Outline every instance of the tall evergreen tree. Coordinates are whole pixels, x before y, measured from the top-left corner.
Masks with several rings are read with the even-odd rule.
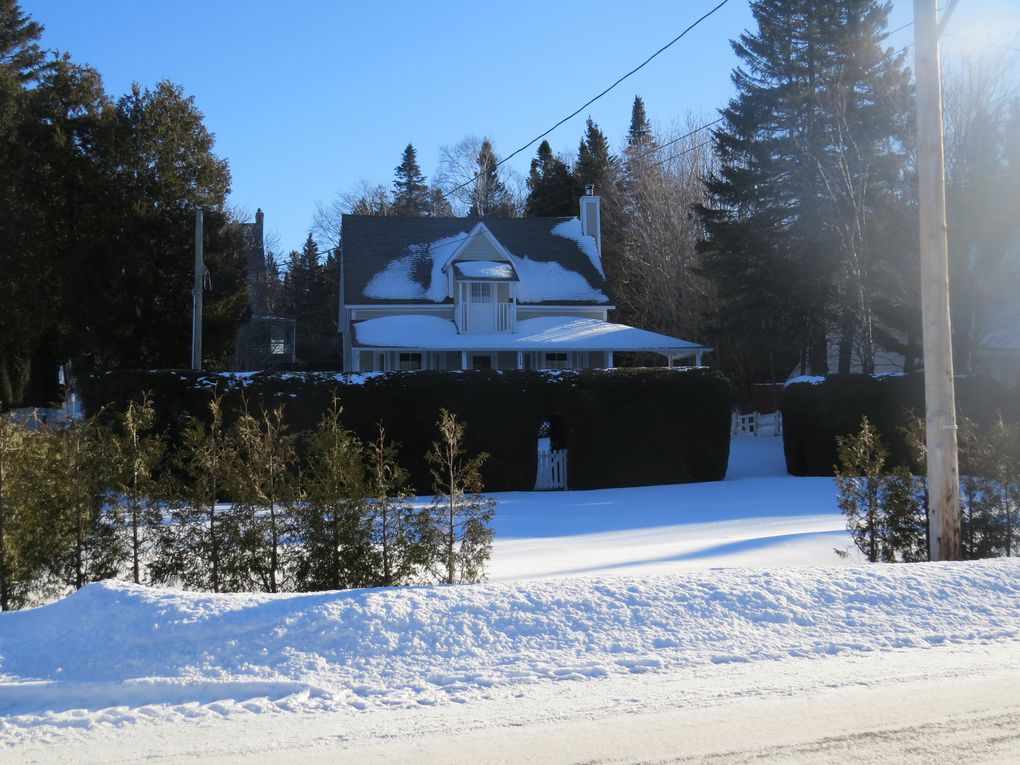
[[[339,299],[339,265],[334,253],[330,253],[325,262],[321,261],[318,244],[310,233],[300,251],[291,251],[288,257],[288,265],[283,287],[289,315],[296,320],[296,354],[299,361],[318,369],[325,364],[329,369],[337,356],[335,308]]]
[[[393,183],[393,198],[392,202],[393,214],[404,216],[423,216],[429,214],[431,204],[429,189],[417,161],[416,152],[413,145],[409,143],[403,153],[401,162],[395,169],[395,175]]]
[[[477,159],[477,171],[473,186],[471,214],[478,217],[513,217],[516,213],[513,198],[499,174],[499,158],[495,153],[490,139],[484,138]]]
[[[621,161],[610,150],[607,138],[595,122],[589,117],[586,122],[585,134],[580,142],[574,172],[579,188],[583,190],[588,185],[594,185],[595,193],[601,197],[601,237],[602,245],[601,258],[611,296],[625,278],[622,260],[626,223],[623,200]]]
[[[652,143],[653,137],[651,125],[647,117],[643,100],[640,96],[635,96],[632,108],[632,112],[627,141],[628,149],[635,149],[647,147]]]
[[[41,25],[23,12],[17,0],[0,0],[0,73],[4,76],[12,77],[17,84],[22,85],[36,79],[44,67],[46,58],[39,44],[43,29]]]
[[[897,239],[888,230],[903,220],[894,213],[902,203],[903,147],[909,136],[910,89],[902,58],[881,45],[890,5],[874,0],[756,0],[751,6],[758,30],[745,33],[732,45],[742,65],[732,73],[737,95],[723,112],[724,125],[715,132],[715,149],[722,167],[706,180],[712,203],[698,208],[707,232],[704,250],[720,296],[715,316],[716,342],[724,354],[724,362],[747,380],[782,379],[799,359],[804,370],[823,374],[828,368],[828,336],[835,335],[840,345],[840,367],[845,372],[856,348],[865,371],[874,364],[874,308],[880,286],[905,266],[883,242]]]
[[[577,215],[577,199],[582,191],[567,165],[555,155],[548,141],[544,139],[538,148],[536,157],[532,159],[527,184],[529,192],[525,204],[525,215],[529,217],[564,217]]]

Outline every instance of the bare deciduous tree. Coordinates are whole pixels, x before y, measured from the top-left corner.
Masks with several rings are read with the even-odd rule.
[[[702,333],[702,322],[712,295],[710,282],[699,273],[700,258],[696,246],[702,235],[701,222],[691,209],[694,204],[704,201],[704,188],[701,179],[710,171],[713,155],[705,133],[691,133],[698,120],[693,115],[656,137],[654,142],[630,152],[626,159],[625,207],[626,231],[622,262],[623,278],[616,285],[614,297],[625,320],[639,326],[679,337],[698,338]]]

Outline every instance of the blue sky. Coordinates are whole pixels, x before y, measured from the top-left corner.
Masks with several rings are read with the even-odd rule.
[[[23,8],[46,27],[43,42],[99,69],[109,93],[119,97],[137,80],[144,88],[166,78],[181,85],[195,100],[216,140],[215,153],[229,159],[233,181],[231,204],[251,214],[260,206],[284,250],[299,247],[310,227],[317,202],[327,202],[362,179],[389,184],[405,145],[414,142],[424,174],[434,174],[441,149],[469,135],[489,136],[503,157],[571,112],[636,65],[717,4],[718,0],[665,0],[558,2],[527,0],[497,4],[462,0],[353,3],[330,0],[304,0],[292,3],[213,0],[22,0]],[[732,0],[651,64],[548,137],[555,151],[574,153],[589,113],[616,146],[626,133],[633,95],[642,95],[652,121],[665,126],[691,112],[710,120],[732,94],[729,74],[736,62],[728,42],[753,23],[746,0]],[[985,39],[1020,46],[1020,0],[962,0],[951,24],[946,53],[959,56]],[[890,29],[912,20],[912,0],[895,0]],[[523,174],[535,150],[532,146],[511,164]],[[898,47],[912,42],[912,28],[897,33],[891,42]]]

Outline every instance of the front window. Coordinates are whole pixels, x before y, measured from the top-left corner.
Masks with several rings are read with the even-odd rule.
[[[418,370],[422,369],[422,355],[419,353],[399,353],[399,359],[398,370],[405,371]]]
[[[568,369],[568,354],[565,352],[548,352],[544,354],[544,368],[549,369]]]
[[[493,301],[493,284],[489,282],[472,282],[470,285],[470,302],[475,303],[488,303]]]

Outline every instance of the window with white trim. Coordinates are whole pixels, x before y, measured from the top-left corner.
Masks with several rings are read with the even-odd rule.
[[[488,303],[493,302],[493,284],[490,282],[470,282],[470,302],[475,303]]]

